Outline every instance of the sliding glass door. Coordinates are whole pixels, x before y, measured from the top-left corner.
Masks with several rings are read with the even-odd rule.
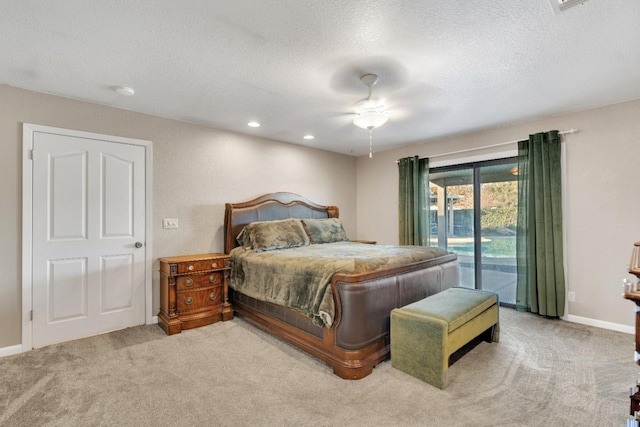
[[[461,269],[461,286],[498,292],[502,303],[515,304],[516,274],[516,260],[515,262],[517,203],[517,162],[515,158],[505,159],[430,169],[430,209],[431,245],[443,247],[458,255]]]

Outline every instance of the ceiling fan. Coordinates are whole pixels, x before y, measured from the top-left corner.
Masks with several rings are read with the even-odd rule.
[[[375,74],[363,74],[360,79],[368,88],[368,96],[354,105],[356,116],[352,121],[356,126],[369,131],[369,157],[372,158],[372,130],[381,126],[387,122],[389,117],[388,111],[384,103],[380,99],[372,97],[372,88],[378,81],[379,77]]]

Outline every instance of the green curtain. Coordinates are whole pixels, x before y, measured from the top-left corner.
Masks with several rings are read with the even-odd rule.
[[[557,317],[564,315],[565,297],[565,284],[564,280],[562,228],[561,157],[560,137],[558,130],[530,135],[528,140],[518,141],[518,208],[516,248],[517,252],[517,285],[516,308],[520,311],[530,311],[544,316]]]
[[[429,246],[429,220],[428,216],[429,210],[429,162],[427,157],[420,160],[418,156],[402,158],[398,161],[399,175],[399,245],[414,245]]]

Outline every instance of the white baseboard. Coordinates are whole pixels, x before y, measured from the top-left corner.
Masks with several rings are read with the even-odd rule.
[[[4,357],[22,353],[23,351],[22,345],[13,345],[15,346],[11,346],[0,348],[0,357]],[[158,317],[156,316],[152,316],[151,323],[152,324],[157,324],[158,322]]]
[[[13,346],[12,346],[0,348],[0,357],[4,357],[22,353],[23,349],[22,350],[22,345],[15,345]]]
[[[566,315],[560,318],[570,322],[576,323],[607,329],[630,334],[635,334],[635,327],[598,320],[579,316],[571,315]]]

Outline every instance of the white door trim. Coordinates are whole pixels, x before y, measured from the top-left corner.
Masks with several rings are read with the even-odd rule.
[[[32,236],[33,219],[32,215],[33,179],[33,168],[31,156],[33,147],[33,133],[37,132],[73,136],[82,138],[104,140],[141,146],[145,148],[146,175],[145,180],[145,266],[145,324],[153,324],[152,307],[152,168],[152,141],[133,139],[65,129],[39,125],[23,123],[22,183],[22,352],[28,351],[33,348],[33,339],[31,313],[33,308],[32,299],[32,263],[33,257]]]

